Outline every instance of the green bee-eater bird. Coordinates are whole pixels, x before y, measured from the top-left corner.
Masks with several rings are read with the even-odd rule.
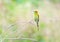
[[[39,23],[38,25],[39,21],[39,16],[38,11],[34,11],[34,19],[37,25],[37,27],[39,27]]]

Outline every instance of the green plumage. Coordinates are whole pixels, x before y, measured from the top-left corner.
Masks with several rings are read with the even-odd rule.
[[[39,24],[39,16],[38,11],[34,11],[34,19],[37,25],[37,27],[39,27],[38,22]]]

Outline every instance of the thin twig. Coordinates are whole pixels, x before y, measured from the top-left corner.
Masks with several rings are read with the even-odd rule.
[[[4,38],[4,41],[6,39],[10,39],[11,41],[11,39],[15,40],[16,39],[23,40],[27,40],[38,41],[36,39],[30,38]]]

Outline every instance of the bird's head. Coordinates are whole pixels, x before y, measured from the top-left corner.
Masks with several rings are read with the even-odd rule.
[[[38,15],[38,11],[36,9],[34,12],[35,15]]]
[[[34,11],[34,13],[38,13],[38,11]]]

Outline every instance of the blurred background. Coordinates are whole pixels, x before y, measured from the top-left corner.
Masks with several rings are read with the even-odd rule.
[[[60,0],[0,0],[0,42],[60,42],[60,18],[59,20],[60,16]],[[34,20],[34,10],[38,10],[39,16],[39,27],[40,31],[37,30],[36,22]]]

